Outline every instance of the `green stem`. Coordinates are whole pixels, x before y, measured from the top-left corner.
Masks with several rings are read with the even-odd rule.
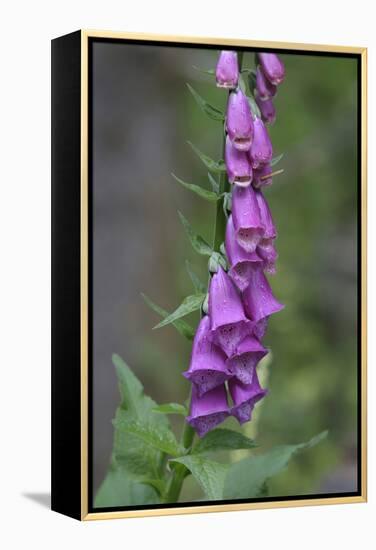
[[[173,472],[168,485],[165,498],[165,503],[172,503],[178,501],[184,480],[189,473],[189,471],[183,464],[175,463]],[[217,202],[213,241],[213,250],[219,252],[221,244],[224,242],[225,236],[226,224],[227,220],[223,208],[223,199]],[[182,444],[189,454],[194,440],[195,432],[191,425],[185,422],[181,440]],[[230,186],[225,172],[221,172],[219,179],[219,193],[222,194],[229,191]],[[243,58],[243,52],[238,52],[239,72],[241,71]],[[222,148],[223,156],[224,157],[226,134],[224,133]]]
[[[188,470],[183,464],[175,463],[173,467],[174,468],[173,473],[170,479],[168,487],[166,493],[165,502],[168,503],[177,502],[179,498],[181,490],[185,477],[189,474]],[[192,445],[195,433],[191,425],[186,422],[185,421],[181,441],[185,449],[190,450]]]

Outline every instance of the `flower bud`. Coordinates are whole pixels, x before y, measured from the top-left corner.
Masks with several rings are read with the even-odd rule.
[[[261,388],[258,379],[256,372],[255,372],[252,379],[252,383],[246,385],[234,378],[229,381],[229,391],[234,404],[231,410],[231,415],[237,418],[240,424],[242,424],[251,420],[252,413],[256,403],[264,397],[269,392],[266,390]]]
[[[276,117],[276,113],[274,105],[272,100],[270,99],[262,101],[257,95],[255,99],[257,104],[259,108],[263,122],[272,125],[274,124]]]
[[[182,374],[194,384],[199,398],[205,393],[224,383],[230,376],[225,364],[226,356],[221,349],[212,342],[209,316],[205,315],[201,320],[197,329],[193,344],[190,364],[189,369]]]
[[[225,147],[225,161],[228,179],[231,184],[235,184],[242,187],[245,187],[249,186],[252,180],[252,167],[247,152],[243,151],[240,151],[233,146],[229,137],[227,135]]]
[[[229,356],[233,355],[239,342],[252,330],[252,325],[246,317],[240,296],[234,284],[225,271],[219,266],[218,272],[211,278],[209,293],[209,315],[211,322],[212,340]]]
[[[251,145],[253,137],[253,121],[250,106],[247,98],[242,91],[239,89],[230,93],[227,106],[226,121],[226,130],[234,147],[240,151],[248,151]]]
[[[248,253],[254,252],[258,243],[262,237],[264,232],[264,228],[261,221],[259,209],[254,189],[250,186],[246,188],[235,187],[233,191],[232,200],[232,218],[238,244]]]
[[[203,436],[222,422],[229,416],[229,412],[226,392],[224,384],[207,392],[200,397],[194,385],[192,388],[192,392],[190,408],[190,414],[186,419],[189,424],[195,429],[200,438]]]
[[[271,141],[269,137],[268,132],[263,122],[260,118],[256,117],[254,120],[254,138],[251,147],[249,151],[250,160],[253,168],[258,168],[262,164],[268,163],[271,161],[273,152]]]
[[[239,72],[237,52],[225,50],[220,53],[216,68],[216,78],[217,86],[223,88],[230,88],[228,89],[236,88],[238,84]]]
[[[256,83],[257,97],[262,101],[269,100],[275,96],[277,90],[276,86],[271,83],[265,76],[259,65],[256,72]]]
[[[235,229],[233,224],[232,215],[228,219],[226,229],[225,246],[227,258],[228,258],[230,265],[229,275],[241,292],[248,286],[249,280],[249,271],[254,268],[255,265],[262,263],[262,259],[255,252],[247,253],[239,244],[236,239]]]
[[[256,367],[259,362],[268,352],[254,336],[248,335],[238,346],[235,355],[228,359],[226,364],[228,371],[244,384],[251,384],[256,371]]]
[[[267,279],[261,269],[254,269],[251,273],[249,284],[243,294],[243,302],[245,311],[247,315],[253,322],[257,322],[266,317],[283,309],[285,307],[275,299]]]
[[[270,53],[259,53],[258,56],[259,61],[264,74],[270,82],[274,85],[278,85],[284,80],[285,72],[284,64],[283,63],[276,54]]]
[[[253,171],[253,187],[256,189],[261,189],[259,188],[270,186],[272,183],[272,178],[271,174],[273,173],[270,163],[259,165],[259,167]]]

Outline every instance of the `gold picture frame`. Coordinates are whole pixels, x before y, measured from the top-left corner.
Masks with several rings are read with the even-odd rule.
[[[80,50],[80,431],[80,509],[74,513],[64,512],[85,521],[146,516],[152,516],[248,510],[331,504],[366,502],[367,498],[367,337],[366,289],[367,251],[367,107],[367,48],[355,47],[247,40],[200,37],[153,35],[148,34],[91,30],[80,30],[79,34]],[[361,321],[361,405],[361,483],[360,494],[356,496],[294,499],[259,502],[202,505],[198,507],[193,506],[142,509],[103,512],[89,511],[89,469],[88,465],[89,427],[88,368],[89,370],[88,337],[89,298],[88,293],[89,264],[88,199],[88,153],[89,149],[88,126],[89,115],[88,106],[88,41],[93,38],[158,42],[227,46],[232,46],[240,48],[266,48],[301,51],[356,54],[360,57],[361,67],[361,227]],[[60,512],[63,507],[59,503],[52,507]]]

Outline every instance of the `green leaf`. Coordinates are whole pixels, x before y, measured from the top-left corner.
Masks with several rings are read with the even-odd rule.
[[[222,464],[208,459],[200,455],[189,455],[182,457],[176,458],[170,461],[183,464],[191,473],[197,481],[203,490],[207,498],[211,500],[215,500],[222,499],[224,484],[228,469],[228,465]]]
[[[184,320],[175,320],[172,324],[177,330],[180,334],[184,336],[189,340],[193,340],[195,332],[193,328]],[[171,314],[157,305],[149,298],[145,294],[141,293],[141,295],[145,302],[149,307],[163,318],[166,318]]]
[[[283,152],[282,154],[279,155],[273,158],[270,163],[271,166],[275,166],[284,156]]]
[[[153,431],[165,434],[169,429],[168,418],[163,414],[157,415],[153,413],[156,403],[144,393],[142,384],[122,359],[117,355],[113,355],[113,359],[119,384],[121,401],[115,415],[115,422],[113,449],[110,467],[97,493],[95,500],[95,507],[126,506],[160,503],[159,491],[157,485],[145,484],[145,480],[160,480],[161,484],[165,481],[161,475],[161,470],[164,460],[164,453],[141,438],[120,428],[124,423],[151,426]]]
[[[124,418],[123,415],[119,415],[113,422],[115,428],[132,435],[158,450],[163,452],[172,456],[180,456],[186,452],[184,448],[180,445],[178,443],[172,431],[165,425],[160,425],[156,426],[152,424],[147,424],[130,420],[128,417]]]
[[[212,172],[219,173],[225,172],[226,168],[225,164],[223,160],[215,161],[208,156],[201,152],[194,144],[189,141],[188,142],[188,143],[207,168]]]
[[[115,427],[112,460],[113,466],[129,474],[145,477],[152,479],[158,478],[164,454],[159,450],[147,444],[138,437],[119,428],[118,424],[133,423],[149,426],[158,431],[165,432],[169,427],[168,419],[164,414],[155,415],[152,410],[158,405],[152,399],[144,394],[143,387],[141,383],[126,364],[118,355],[114,355],[113,359],[118,379],[121,398],[121,403],[116,412],[114,422]]]
[[[263,492],[265,482],[270,478],[284,470],[295,453],[301,450],[310,448],[317,444],[326,437],[328,432],[323,432],[305,443],[294,445],[288,445],[277,447],[266,453],[244,459],[232,465],[229,470],[224,485],[223,499],[237,499],[255,497]]]
[[[193,230],[189,222],[179,210],[178,215],[194,249],[198,254],[204,255],[211,256],[213,251],[211,247],[200,235],[196,235]]]
[[[213,69],[202,69],[198,67],[193,65],[193,68],[201,73],[206,74],[212,76],[216,75],[215,74],[215,70]]]
[[[195,100],[198,105],[204,113],[208,115],[211,119],[222,122],[224,121],[224,116],[223,112],[219,109],[215,107],[210,104],[199,95],[193,88],[190,84],[186,83],[188,88]]]
[[[153,328],[153,330],[161,328],[175,321],[180,318],[185,316],[201,308],[203,302],[205,298],[206,294],[201,293],[186,297],[177,309],[170,315]]]
[[[248,449],[252,449],[257,446],[254,441],[240,433],[232,430],[219,428],[213,430],[200,440],[192,450],[192,454],[200,454],[210,452],[225,450]]]
[[[97,491],[94,504],[96,508],[113,507],[120,507],[146,504],[150,505],[159,503],[158,491],[154,488],[146,485],[142,482],[138,483],[124,470],[110,468],[105,478]]]
[[[190,264],[186,259],[185,266],[186,264],[186,269],[194,287],[195,291],[199,293],[206,293],[207,289],[207,285],[203,283],[192,269],[192,268]]]
[[[215,179],[209,171],[208,174],[208,178],[211,184],[213,190],[218,196],[219,192],[219,184]]]
[[[153,412],[157,413],[170,414],[176,414],[186,416],[188,415],[188,409],[183,405],[176,403],[169,403],[165,404],[159,405],[153,409]]]
[[[179,178],[175,175],[172,173],[173,178],[178,182],[184,187],[189,190],[193,192],[202,198],[203,198],[209,201],[214,202],[218,201],[220,197],[215,193],[211,191],[209,191],[197,185],[188,183]]]

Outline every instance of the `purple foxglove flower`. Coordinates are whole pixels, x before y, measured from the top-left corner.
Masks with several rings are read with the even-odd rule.
[[[274,242],[265,242],[261,241],[257,247],[257,254],[262,258],[263,262],[263,270],[269,274],[273,275],[276,273],[276,269],[275,264],[278,258],[278,254],[273,243]]]
[[[269,284],[262,270],[260,269],[256,269],[251,272],[249,285],[243,293],[243,302],[245,311],[247,315],[253,322],[257,322],[266,317],[281,310],[284,306],[277,301],[273,295]]]
[[[250,335],[249,335],[237,346],[236,354],[227,360],[227,366],[229,371],[239,380],[244,384],[250,384],[253,382],[253,378],[256,372],[256,367],[259,362],[268,352],[256,338]]]
[[[253,335],[260,341],[262,340],[265,335],[267,329],[268,323],[268,317],[264,317],[255,323],[252,330]]]
[[[230,93],[227,106],[226,123],[226,130],[234,147],[240,151],[249,151],[253,137],[253,121],[250,106],[247,98],[240,89]]]
[[[226,392],[224,384],[209,391],[200,397],[194,385],[192,388],[192,392],[190,408],[190,414],[186,420],[196,431],[200,438],[202,437],[208,432],[213,429],[222,422],[229,416],[229,412]]]
[[[237,53],[233,51],[227,51],[227,50],[220,53],[216,68],[216,78],[217,86],[223,88],[230,88],[228,89],[236,88],[238,84],[239,73],[238,60]]]
[[[261,191],[256,191],[256,196],[259,207],[261,221],[265,229],[263,237],[259,242],[256,249],[257,253],[264,261],[263,269],[270,274],[275,274],[275,263],[278,256],[274,247],[274,243],[273,242],[277,235],[276,229],[273,220],[269,207],[266,200]]]
[[[259,209],[261,222],[264,228],[263,240],[268,240],[275,239],[277,235],[276,229],[274,223],[270,209],[266,200],[264,196],[261,191],[257,190],[256,189],[255,194],[256,198]]]
[[[268,163],[271,161],[273,152],[271,141],[269,137],[268,132],[263,122],[260,118],[256,117],[254,120],[254,138],[251,147],[249,151],[250,160],[253,168],[257,168],[262,164]]]
[[[232,218],[238,244],[248,253],[254,252],[258,243],[264,234],[264,228],[261,221],[260,214],[255,192],[252,186],[245,188],[235,187],[232,194]]]
[[[235,378],[232,378],[229,382],[229,391],[234,404],[231,410],[231,415],[237,418],[240,424],[242,424],[251,420],[252,413],[256,403],[264,397],[269,392],[266,390],[261,388],[258,379],[256,372],[255,372],[252,379],[252,383],[246,385],[242,383]]]
[[[274,85],[279,85],[284,80],[285,72],[285,68],[283,63],[276,54],[270,53],[259,53],[258,58],[263,71],[268,80]]]
[[[228,135],[227,137],[225,147],[225,160],[228,179],[231,184],[235,184],[238,186],[245,187],[249,186],[252,180],[252,167],[247,152],[238,150],[233,145]]]
[[[269,100],[275,96],[277,90],[276,86],[271,83],[265,76],[259,65],[256,72],[256,85],[257,95],[261,101]]]
[[[261,113],[261,117],[264,123],[266,123],[272,125],[274,124],[276,117],[276,113],[274,105],[272,100],[270,99],[262,101],[257,95],[255,99]]]
[[[231,267],[228,273],[232,280],[236,284],[240,291],[243,291],[248,286],[249,280],[249,271],[254,268],[255,264],[262,262],[262,259],[255,252],[247,253],[239,244],[236,238],[236,234],[233,222],[232,215],[228,219],[226,228],[225,245],[226,254]]]
[[[229,356],[233,355],[239,342],[252,330],[252,325],[246,317],[243,307],[241,298],[234,284],[226,272],[220,266],[218,270],[213,276],[210,283],[209,294],[209,315],[211,322],[212,337],[214,342]]]
[[[227,358],[221,349],[212,342],[209,316],[206,315],[201,319],[194,339],[189,370],[182,374],[193,383],[196,389],[199,398],[205,393],[222,384],[231,376],[226,367],[225,362]]]
[[[256,189],[269,186],[272,184],[272,176],[266,177],[272,174],[272,169],[269,163],[267,164],[261,165],[253,171],[253,187]]]

